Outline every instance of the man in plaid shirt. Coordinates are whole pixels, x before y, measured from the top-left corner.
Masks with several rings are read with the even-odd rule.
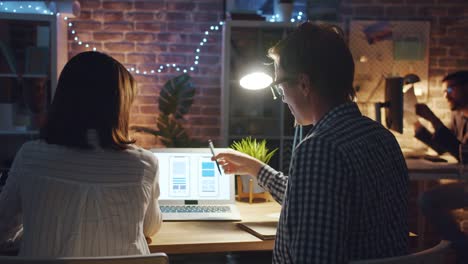
[[[288,176],[249,156],[235,151],[218,154],[213,158],[219,161],[226,173],[257,175],[258,180],[282,206],[273,255],[273,263],[347,263],[351,260],[391,257],[406,254],[408,238],[407,214],[408,176],[406,164],[398,144],[393,135],[380,124],[362,115],[353,100],[355,94],[352,86],[354,74],[354,64],[352,56],[338,28],[329,25],[306,22],[268,51],[274,61],[276,79],[272,86],[290,109],[298,124],[314,126],[293,151],[291,168]]]

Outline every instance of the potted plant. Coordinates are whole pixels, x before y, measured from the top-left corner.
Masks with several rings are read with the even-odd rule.
[[[197,147],[204,146],[204,144],[198,140],[192,139],[188,134],[182,125],[183,118],[186,113],[188,113],[193,103],[195,92],[195,88],[190,81],[191,77],[187,74],[182,74],[167,81],[161,90],[159,95],[158,104],[160,113],[157,120],[157,129],[139,126],[132,126],[131,128],[136,131],[154,135],[159,138],[166,147]]]
[[[244,138],[240,141],[235,141],[231,144],[230,148],[246,154],[251,156],[265,163],[269,162],[278,149],[278,147],[270,151],[266,146],[266,140],[260,140],[252,139],[249,135],[249,137]],[[258,180],[250,175],[239,175],[237,183],[238,191],[238,195],[239,199],[244,197],[248,197],[251,204],[254,199],[252,198],[261,197],[268,201],[269,195],[262,187],[258,185]],[[254,194],[262,194],[261,196]]]

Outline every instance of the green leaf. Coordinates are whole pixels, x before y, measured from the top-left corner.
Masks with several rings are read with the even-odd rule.
[[[193,103],[193,99],[195,95],[195,89],[190,81],[191,77],[187,74],[183,74],[173,78],[166,83],[160,92],[159,99],[159,110],[160,112],[157,121],[157,129],[153,129],[145,127],[135,126],[131,127],[131,129],[141,132],[157,136],[166,147],[197,147],[206,146],[205,142],[191,139],[186,131],[179,122],[185,114],[189,112],[190,108]]]
[[[268,163],[271,159],[278,149],[278,148],[273,149],[275,150],[269,151],[269,150],[266,146],[266,140],[259,141],[259,142],[255,139],[250,138],[252,137],[246,137],[248,138],[244,138],[240,141],[235,141],[231,144],[230,148],[241,152],[251,156],[263,162]]]
[[[190,81],[191,77],[187,74],[182,74],[166,82],[162,89],[160,93],[159,100],[159,111],[165,115],[173,115],[177,119],[183,119],[183,115],[189,112],[190,108],[193,103],[193,99],[195,95],[195,89]]]
[[[167,147],[184,147],[188,148],[193,147],[199,147],[203,146],[203,142],[197,140],[191,139],[186,131],[178,121],[173,115],[160,115],[157,121],[157,125],[159,129],[159,133],[158,135],[162,143]]]
[[[180,141],[185,141],[189,138],[185,130],[176,120],[172,115],[160,115],[157,121],[157,125],[159,129],[160,135],[159,135],[163,144],[167,147],[179,147]]]

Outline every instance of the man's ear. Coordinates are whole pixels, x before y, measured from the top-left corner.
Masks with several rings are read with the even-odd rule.
[[[302,73],[298,75],[299,88],[302,94],[306,97],[311,93],[310,87],[311,89],[310,79],[308,75],[303,73]]]

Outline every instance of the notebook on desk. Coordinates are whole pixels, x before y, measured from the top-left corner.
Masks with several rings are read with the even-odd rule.
[[[237,223],[238,227],[254,235],[263,240],[266,240],[275,239],[278,222],[279,221],[265,221],[261,222],[243,222]]]
[[[240,214],[235,204],[235,193],[234,176],[225,174],[219,172],[216,163],[211,160],[212,155],[209,148],[166,148],[164,149],[152,149],[152,151],[159,161],[159,170],[160,196],[159,201],[162,213],[163,220],[232,220],[241,220]],[[227,149],[214,149],[216,154]]]

